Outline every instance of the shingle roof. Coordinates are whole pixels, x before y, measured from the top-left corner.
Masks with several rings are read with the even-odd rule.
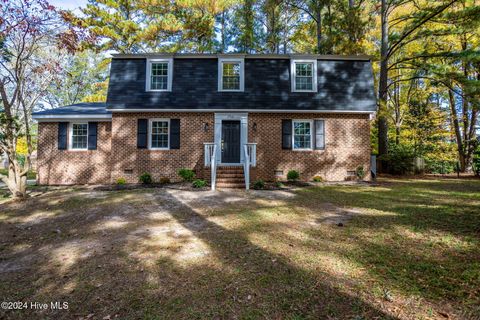
[[[107,104],[107,109],[114,110],[144,109],[149,110],[230,110],[234,111],[249,110],[269,111],[352,112],[375,112],[377,108],[371,62],[364,58],[355,59],[351,57],[347,59],[316,57],[318,61],[318,92],[292,92],[290,76],[290,56],[279,56],[272,59],[249,56],[245,61],[245,92],[218,92],[218,60],[216,56],[191,57],[185,56],[180,59],[174,56],[173,69],[173,83],[171,92],[150,92],[145,90],[146,80],[146,67],[147,59],[145,55],[138,57],[134,56],[120,56],[112,58]]]
[[[94,103],[80,103],[41,111],[35,112],[32,115],[34,119],[54,118],[57,117],[61,118],[64,117],[76,116],[95,117],[99,117],[106,118],[111,117],[111,112],[106,110],[106,103],[102,102],[96,102]]]

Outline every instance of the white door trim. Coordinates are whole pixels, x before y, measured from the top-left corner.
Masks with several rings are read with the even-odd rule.
[[[217,147],[217,153],[216,157],[218,165],[232,166],[239,165],[243,165],[244,159],[243,146],[247,143],[248,139],[248,113],[215,113],[214,138],[214,142]],[[240,122],[240,159],[240,163],[222,163],[221,156],[221,148],[222,126],[222,120],[239,120]]]

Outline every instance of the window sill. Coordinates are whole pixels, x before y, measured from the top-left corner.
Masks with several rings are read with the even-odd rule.
[[[167,90],[169,89],[165,90],[159,90],[149,89],[145,91],[148,92],[170,92],[173,90]]]
[[[143,150],[158,151],[163,151],[172,150],[169,148],[147,148],[149,149],[145,149]]]

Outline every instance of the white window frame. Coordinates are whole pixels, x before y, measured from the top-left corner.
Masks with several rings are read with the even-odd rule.
[[[297,151],[310,151],[314,150],[313,141],[314,121],[311,119],[293,119],[292,122],[292,150]],[[306,122],[310,124],[310,148],[296,148],[295,145],[295,122]]]
[[[157,92],[168,92],[172,91],[173,69],[173,58],[164,58],[162,59],[147,59],[146,70],[146,91]],[[167,89],[152,89],[151,86],[151,80],[152,64],[155,63],[164,63],[166,62],[168,66],[167,76],[168,74],[167,85]]]
[[[68,128],[69,132],[68,139],[68,150],[75,151],[83,151],[88,150],[88,136],[89,126],[88,122],[84,121],[76,121],[74,122],[70,122]],[[86,124],[87,126],[87,144],[85,148],[73,148],[73,125],[76,124]]]
[[[170,119],[164,118],[152,118],[154,119],[149,119],[148,134],[148,149],[153,150],[170,150],[170,142],[171,126]],[[160,121],[169,123],[168,124],[168,128],[167,147],[160,148],[156,147],[152,147],[152,130],[153,126],[152,123],[157,121],[160,122]]]
[[[314,59],[292,59],[290,68],[291,70],[291,91],[294,92],[318,92],[317,73],[317,67],[318,61]],[[299,63],[299,64],[306,63],[311,63],[313,64],[312,73],[312,86],[312,90],[297,90],[296,87],[296,64]]]
[[[244,58],[219,58],[218,61],[218,91],[225,92],[243,92],[244,90]],[[224,63],[239,63],[240,65],[240,84],[239,89],[223,89],[223,67]]]

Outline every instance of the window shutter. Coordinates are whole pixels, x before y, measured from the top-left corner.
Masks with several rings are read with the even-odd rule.
[[[292,149],[292,121],[290,120],[282,120],[282,149]]]
[[[67,148],[67,136],[68,126],[68,122],[59,122],[58,125],[58,150],[66,150]]]
[[[325,127],[324,120],[315,120],[314,123],[315,130],[314,141],[314,149],[321,150],[325,149]]]
[[[97,122],[89,122],[88,125],[88,150],[96,150],[97,148]]]
[[[148,119],[138,119],[137,130],[137,148],[141,149],[145,149],[147,148],[148,140]]]
[[[180,119],[171,119],[170,122],[170,149],[180,149]]]

